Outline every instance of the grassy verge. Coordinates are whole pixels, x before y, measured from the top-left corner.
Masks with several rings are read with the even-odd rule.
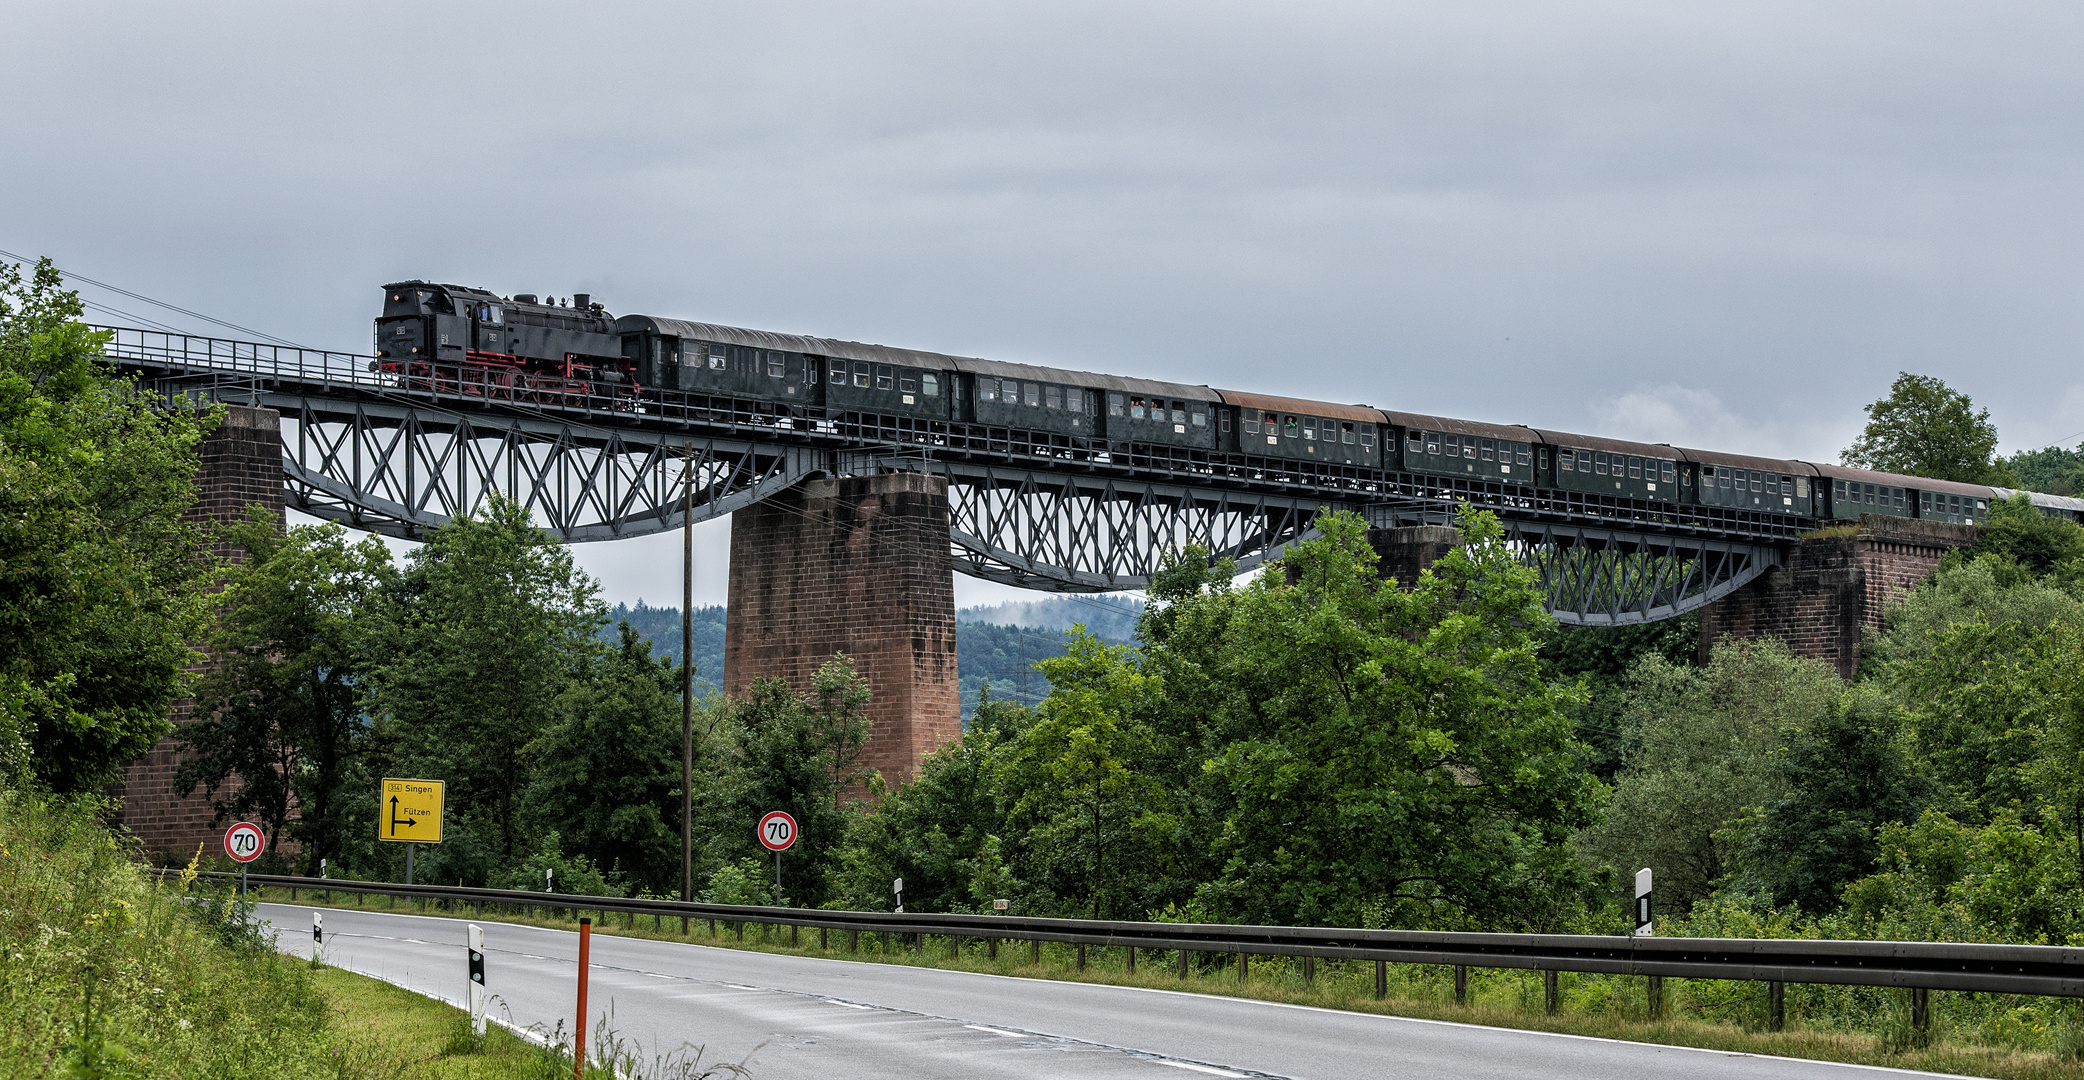
[[[694,922],[684,937],[676,921],[611,915],[596,933],[788,954],[1231,996],[1345,1010],[1737,1052],[2025,1080],[2084,1080],[2084,1063],[2077,1062],[2077,1025],[2069,1004],[2001,995],[1932,992],[1933,1024],[1925,1034],[1910,1029],[1908,994],[1878,989],[1789,985],[1786,1031],[1766,1031],[1763,983],[1666,979],[1663,1016],[1651,1018],[1643,979],[1561,974],[1561,1012],[1547,1016],[1539,974],[1498,969],[1471,969],[1468,1005],[1453,1002],[1451,968],[1391,964],[1388,997],[1374,998],[1372,963],[1322,962],[1307,981],[1300,960],[1255,957],[1243,984],[1230,957],[1202,956],[1184,980],[1177,976],[1176,954],[1145,949],[1132,973],[1123,949],[1089,949],[1081,971],[1073,947],[1045,944],[1038,959],[1024,942],[1003,942],[993,958],[981,941],[967,940],[953,956],[946,938],[931,938],[921,949],[908,937],[884,943],[878,935],[833,932],[822,950],[815,930],[802,931],[792,946],[788,929]],[[367,908],[575,930],[577,919],[527,911],[445,912],[435,905],[371,897],[361,903]],[[354,909],[356,902],[339,894],[329,903],[302,892],[296,902]],[[268,899],[289,901],[279,889]]]
[[[402,1078],[549,1080],[572,1076],[571,1053],[553,1030],[541,1046],[497,1028],[477,1039],[460,1010],[380,982],[279,955],[248,918],[249,907],[192,879],[150,880],[98,819],[95,803],[57,801],[0,788],[0,1075],[9,1078],[211,1078],[217,1080],[391,1080]],[[589,1078],[692,1080],[718,1074],[685,1055],[642,1060],[610,1030],[595,1030]]]

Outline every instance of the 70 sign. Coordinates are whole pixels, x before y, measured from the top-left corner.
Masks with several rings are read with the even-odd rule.
[[[756,830],[759,841],[767,849],[778,853],[792,848],[800,833],[795,819],[788,813],[781,811],[773,811],[766,814],[760,819]]]

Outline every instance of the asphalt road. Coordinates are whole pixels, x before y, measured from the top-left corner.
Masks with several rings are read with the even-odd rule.
[[[1934,1075],[1381,1016],[1201,995],[780,955],[598,935],[591,944],[590,1023],[612,1010],[614,1029],[651,1055],[690,1044],[707,1046],[706,1062],[744,1062],[758,1080],[811,1080],[1064,1077],[1163,1080],[1183,1074],[1337,1080],[1470,1077],[1519,1078],[1820,1078],[1847,1080],[1875,1074]],[[460,1004],[467,988],[463,920],[325,908],[326,962]],[[577,934],[480,920],[486,932],[487,985],[496,1002],[491,1014],[523,1027],[569,1025],[575,1002]],[[277,927],[282,952],[309,956],[312,907],[263,903],[258,913]]]

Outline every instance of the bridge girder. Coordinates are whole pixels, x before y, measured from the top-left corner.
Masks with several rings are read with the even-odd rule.
[[[1551,610],[1567,625],[1624,625],[1674,617],[1718,600],[1778,564],[1788,535],[1733,536],[1662,506],[1583,506],[1538,491],[1423,477],[1356,478],[1261,475],[1188,463],[1189,472],[1149,477],[1067,461],[984,461],[937,446],[931,436],[891,443],[839,437],[832,424],[683,405],[660,416],[401,391],[367,371],[367,357],[123,330],[107,349],[112,361],[147,372],[159,390],[263,405],[281,413],[289,506],[360,529],[411,539],[477,507],[491,491],[515,498],[569,543],[619,539],[681,528],[685,478],[692,476],[694,520],[715,518],[770,497],[809,477],[898,470],[931,472],[947,479],[955,568],[974,577],[1050,592],[1103,592],[1147,587],[1166,553],[1194,543],[1249,570],[1316,535],[1311,523],[1324,510],[1361,510],[1377,525],[1448,521],[1464,500],[1499,513],[1518,558],[1538,572]]]

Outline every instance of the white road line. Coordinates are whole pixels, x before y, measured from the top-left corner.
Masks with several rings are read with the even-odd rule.
[[[1009,1031],[992,1027],[972,1024],[964,1024],[965,1028],[1009,1038],[1022,1038],[1026,1036],[1019,1032]]]
[[[1249,1080],[1248,1074],[1188,1062],[1165,1059],[1153,1059],[1155,1063],[1211,1075]]]

